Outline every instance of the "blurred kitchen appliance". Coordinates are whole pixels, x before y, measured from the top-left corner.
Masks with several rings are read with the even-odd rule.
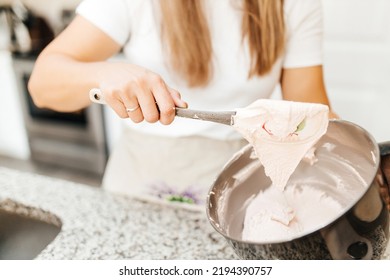
[[[103,108],[95,104],[85,109],[71,113],[56,112],[51,110],[39,108],[35,106],[28,91],[27,85],[36,59],[36,55],[17,54],[13,54],[13,62],[21,104],[31,152],[31,159],[38,162],[42,162],[54,165],[68,167],[98,174],[102,174],[106,165],[107,155],[107,149],[106,145],[103,112]]]
[[[37,15],[20,3],[7,7],[3,7],[1,12],[6,14],[10,37],[10,50],[12,54],[14,70],[27,134],[32,161],[70,168],[75,170],[91,172],[99,175],[103,175],[107,159],[107,149],[104,124],[103,108],[97,105],[93,105],[85,109],[76,112],[66,113],[40,108],[35,105],[28,91],[27,85],[35,62],[38,55],[55,36],[53,29],[44,18]],[[62,15],[64,26],[68,24],[74,14],[71,9]],[[18,33],[25,33],[28,44],[21,40],[22,36]]]
[[[11,52],[23,54],[25,53],[37,55],[54,37],[54,31],[49,25],[45,18],[42,17],[35,14],[24,6],[21,2],[16,1],[11,5],[0,6],[0,15],[6,19],[1,23],[6,25],[6,31],[9,43],[8,48]]]

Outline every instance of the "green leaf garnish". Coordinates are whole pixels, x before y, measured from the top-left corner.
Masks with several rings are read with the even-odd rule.
[[[295,133],[303,130],[305,126],[306,122],[306,119],[302,119],[304,120],[300,123],[298,125],[295,131],[294,131]]]

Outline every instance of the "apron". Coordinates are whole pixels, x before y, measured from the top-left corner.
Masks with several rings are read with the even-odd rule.
[[[144,200],[197,210],[204,210],[208,192],[216,178],[230,158],[248,142],[244,139],[232,140],[222,140],[212,139],[200,136],[174,137],[159,136],[146,134],[129,128],[125,128],[118,142],[111,153],[103,179],[103,188],[108,191]]]

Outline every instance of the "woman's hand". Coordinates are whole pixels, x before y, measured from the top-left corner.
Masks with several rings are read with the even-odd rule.
[[[144,120],[151,123],[159,121],[163,124],[169,124],[174,120],[175,114],[175,107],[187,107],[187,104],[181,98],[179,92],[169,87],[160,76],[144,68],[138,66],[125,63],[107,63],[106,67],[104,67],[98,75],[98,80],[101,81],[99,87],[103,94],[106,102],[121,118],[130,118],[133,122],[138,123]]]
[[[85,19],[78,15],[67,28],[48,45],[38,58],[29,82],[29,90],[36,106],[63,112],[70,112],[77,111],[90,105],[89,92],[92,88],[100,88],[109,106],[122,118],[128,118],[137,123],[143,121],[154,122],[159,121],[164,124],[170,124],[173,120],[175,115],[174,107],[187,107],[186,103],[182,101],[178,92],[167,85],[159,75],[141,67],[127,63],[112,62],[106,61],[121,50],[121,46],[105,33]]]

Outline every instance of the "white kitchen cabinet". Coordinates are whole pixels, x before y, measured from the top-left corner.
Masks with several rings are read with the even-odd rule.
[[[19,99],[19,95],[17,89],[16,82],[13,70],[12,61],[10,53],[6,51],[0,51],[0,131],[0,154],[21,159],[27,159],[30,154],[27,137],[24,125],[23,117]]]

